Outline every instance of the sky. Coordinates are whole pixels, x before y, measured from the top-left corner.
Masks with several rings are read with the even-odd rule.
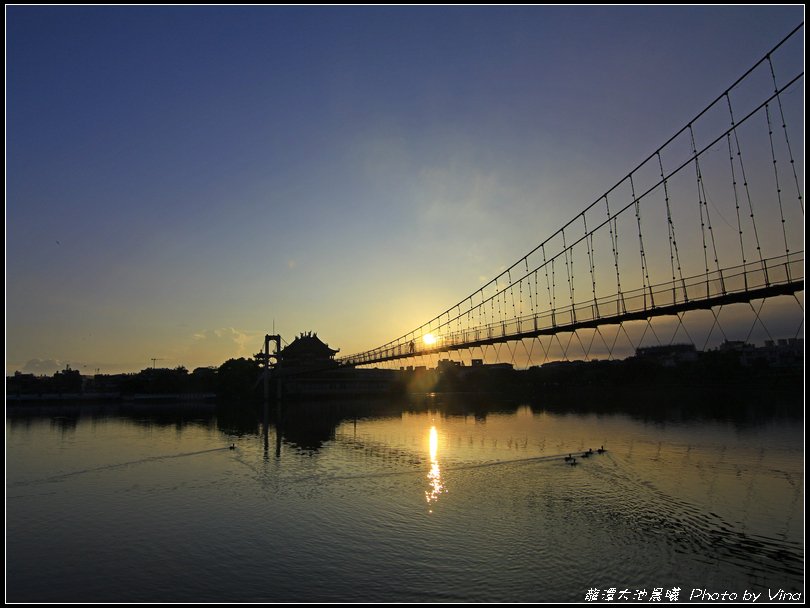
[[[211,366],[260,352],[265,334],[278,332],[288,344],[300,333],[312,331],[343,355],[374,348],[411,331],[464,298],[528,252],[635,168],[804,20],[804,6],[714,7],[131,7],[6,6],[6,372],[51,374],[67,365],[86,373],[135,372],[148,367]]]

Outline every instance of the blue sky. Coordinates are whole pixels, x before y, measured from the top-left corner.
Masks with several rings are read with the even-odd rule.
[[[264,333],[278,332],[289,342],[302,331],[313,331],[343,355],[372,348],[412,330],[466,296],[524,254],[621,179],[803,21],[803,7],[299,7],[10,7],[6,12],[6,370],[50,373],[67,365],[87,372],[137,371],[153,364],[193,368],[259,352]]]

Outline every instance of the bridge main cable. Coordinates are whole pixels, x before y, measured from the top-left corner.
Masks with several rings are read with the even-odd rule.
[[[772,54],[803,27],[803,22],[692,120],[603,195],[579,213],[561,228],[490,281],[433,319],[414,330],[378,348],[341,358],[346,363],[358,360],[378,361],[417,355],[416,345],[423,335],[442,328],[445,334],[450,333],[451,324],[456,323],[456,331],[460,332],[465,318],[468,332],[476,330],[471,320],[474,311],[478,311],[478,328],[491,328],[495,320],[494,299],[498,298],[498,319],[501,323],[518,321],[523,309],[523,281],[528,285],[530,307],[535,319],[540,315],[537,272],[545,268],[547,289],[549,296],[549,313],[554,319],[555,311],[565,311],[556,307],[555,260],[565,261],[568,276],[570,305],[568,310],[574,323],[568,323],[569,328],[575,326],[577,305],[574,297],[573,268],[573,249],[584,242],[587,246],[593,296],[593,306],[599,304],[594,267],[593,235],[605,226],[609,227],[616,274],[616,288],[620,305],[624,306],[618,255],[618,218],[630,209],[635,209],[639,230],[639,242],[645,295],[649,289],[650,303],[654,308],[653,288],[648,276],[649,262],[645,258],[639,203],[663,184],[666,190],[667,181],[691,163],[695,161],[699,190],[703,187],[698,159],[721,140],[728,136],[753,116],[767,106],[773,99],[777,99],[782,110],[780,94],[803,77],[803,70],[782,87],[776,87],[776,81],[773,75],[775,90],[766,100],[752,110],[741,121],[735,121],[732,116],[731,126],[698,151],[695,146],[693,124],[718,103],[725,100],[730,104],[729,92],[736,87],[764,61],[768,61],[773,76]],[[673,170],[665,173],[660,152],[688,129],[693,153]],[[640,195],[635,192],[634,175],[653,159],[657,159],[660,166],[660,179]],[[618,211],[611,214],[608,199],[623,184],[628,181],[632,192],[632,200]],[[586,216],[602,199],[606,199],[607,219],[588,231]],[[566,233],[581,217],[583,221],[584,234],[571,240],[566,238]],[[546,247],[559,237],[563,240],[563,248],[549,259],[546,254]],[[530,270],[529,259],[538,251],[542,253],[542,262]],[[515,283],[519,288],[521,308],[520,314],[516,309],[514,299]],[[785,263],[791,268],[787,272],[795,277],[795,256],[789,256]],[[508,318],[506,289],[510,290],[512,298],[512,318]],[[788,281],[794,293],[797,285],[801,284],[803,290],[803,272],[798,272],[801,277],[798,281]],[[685,292],[686,284],[678,261],[679,280]],[[521,264],[525,265],[525,272],[515,273],[519,278],[515,279],[512,274]],[[672,279],[673,301],[677,299],[674,273]],[[706,199],[705,192],[699,199],[702,214]],[[710,275],[706,259],[704,280],[708,283]],[[487,321],[486,303],[490,304],[492,320]],[[440,352],[440,346],[427,350],[420,348],[419,352]],[[715,264],[720,272],[720,265],[714,242]],[[745,278],[753,271],[749,269],[742,273]],[[480,295],[481,302],[477,305],[473,302]],[[760,253],[760,262],[764,268],[765,262]],[[795,179],[800,202],[802,197]],[[673,245],[674,234],[670,234],[671,245]],[[532,277],[535,297],[532,298]],[[786,139],[787,132],[782,111]],[[547,273],[551,267],[551,280]],[[722,294],[722,298],[729,298],[728,294]],[[705,297],[710,297],[708,288]],[[484,317],[482,326],[481,321],[482,312]],[[488,297],[487,292],[495,292]],[[786,254],[790,253],[786,245]],[[501,297],[504,301],[501,309]],[[441,321],[446,316],[447,322]],[[404,346],[407,352],[402,352]],[[743,249],[743,263],[745,254]]]

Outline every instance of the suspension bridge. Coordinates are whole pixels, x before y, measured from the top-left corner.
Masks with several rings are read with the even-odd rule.
[[[804,224],[802,189],[804,181],[803,23],[696,116],[615,185],[491,281],[423,325],[379,347],[336,359],[344,366],[360,366],[566,334],[589,328],[599,333],[600,327],[675,315],[680,324],[688,311],[709,310],[716,320],[720,307],[784,296],[793,297],[802,308]],[[613,346],[602,335],[602,341],[610,353]]]

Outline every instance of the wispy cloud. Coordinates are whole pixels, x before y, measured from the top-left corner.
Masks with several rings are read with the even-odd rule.
[[[50,375],[60,370],[64,369],[66,364],[57,359],[31,359],[26,362],[21,371],[25,373],[29,373],[37,375]]]
[[[236,330],[232,327],[215,329],[205,329],[192,335],[192,342],[176,356],[187,359],[191,365],[218,365],[231,358],[252,357],[254,346],[258,351],[259,337],[259,332],[248,332]]]

